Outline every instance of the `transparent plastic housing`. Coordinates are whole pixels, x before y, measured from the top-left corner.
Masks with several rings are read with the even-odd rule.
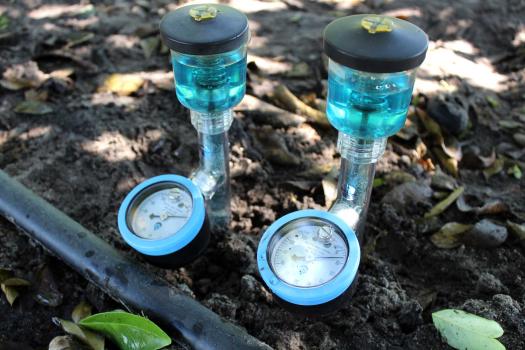
[[[393,135],[403,127],[412,95],[416,69],[401,72],[389,73],[372,73],[355,70],[329,60],[327,111],[327,116],[331,124],[341,132],[356,137],[368,139],[387,137]]]
[[[223,228],[227,227],[230,221],[230,187],[229,164],[229,144],[227,132],[233,120],[233,110],[229,109],[225,111],[214,113],[202,113],[191,110],[191,122],[198,132],[199,141],[200,163],[198,168],[194,171],[190,177],[195,184],[199,187],[206,201],[206,206],[212,228]]]
[[[193,55],[183,54],[172,50],[171,54],[175,80],[176,93],[179,100],[185,107],[198,112],[212,112],[223,111],[237,105],[242,99],[245,93],[246,77],[246,45],[243,45],[236,50],[214,55]]]
[[[337,198],[330,211],[343,219],[350,227],[354,229],[359,239],[362,239],[368,206],[369,206],[375,171],[375,164],[384,152],[386,146],[387,138],[366,139],[358,138],[339,132],[338,142],[337,146],[341,156],[341,164],[339,176]]]

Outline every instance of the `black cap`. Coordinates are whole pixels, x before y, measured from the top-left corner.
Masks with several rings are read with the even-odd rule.
[[[160,24],[160,32],[164,43],[172,50],[186,54],[201,55],[207,55],[223,53],[237,49],[248,41],[249,37],[248,21],[246,16],[241,12],[229,6],[218,4],[194,4],[179,8],[165,15]]]
[[[363,15],[356,15],[340,18],[331,22],[325,29],[323,34],[325,54],[338,63],[349,67],[358,70],[376,73],[387,73],[398,72],[418,67],[424,61],[428,45],[428,37],[425,32],[412,23],[393,17],[367,14]]]

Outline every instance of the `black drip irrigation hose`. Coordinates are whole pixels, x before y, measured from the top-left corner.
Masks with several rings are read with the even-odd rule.
[[[188,297],[164,280],[151,274],[140,264],[118,252],[113,247],[16,181],[0,170],[0,213],[47,249],[60,258],[82,275],[116,300],[136,310],[142,311],[151,318],[159,321],[172,330],[177,330],[195,349],[272,349],[267,345],[251,336],[243,329],[224,320],[192,298]]]

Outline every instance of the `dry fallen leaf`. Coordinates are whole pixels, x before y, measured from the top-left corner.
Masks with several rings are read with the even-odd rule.
[[[437,158],[441,166],[446,170],[452,175],[455,177],[459,176],[458,175],[458,162],[456,158],[452,158],[447,155],[441,148],[435,147],[432,150],[434,154]]]
[[[449,206],[457,200],[460,195],[464,192],[465,188],[462,186],[460,187],[459,187],[451,193],[448,197],[441,201],[437,204],[427,213],[426,213],[424,217],[426,218],[438,215],[445,211]]]
[[[507,221],[507,226],[511,233],[515,235],[523,246],[525,247],[525,224],[520,224],[522,225],[509,221]]]
[[[70,48],[81,44],[89,41],[96,36],[94,35],[96,34],[89,32],[74,32],[67,40],[67,45],[66,43],[65,48]]]
[[[82,301],[76,306],[72,312],[71,318],[75,323],[79,323],[79,321],[91,315],[92,311],[92,309],[91,305],[84,301]]]
[[[42,85],[50,76],[40,70],[36,62],[32,61],[29,61],[24,63],[11,66],[4,72],[2,81],[0,79],[0,85],[9,90],[19,90],[25,88],[36,88]]]
[[[76,337],[87,345],[89,345],[91,349],[96,350],[104,350],[104,337],[93,332],[89,330],[85,329],[78,325],[73,322],[57,318],[53,318],[53,320],[56,324],[61,326],[65,332]]]
[[[29,281],[19,278],[13,277],[9,271],[1,269],[0,272],[0,287],[11,307],[19,295],[18,290],[19,287],[25,287],[30,285]]]
[[[416,179],[413,175],[408,173],[401,170],[394,170],[390,172],[389,172],[384,176],[384,180],[387,184],[392,185],[396,185],[408,182],[412,182],[417,180]]]
[[[488,180],[493,176],[499,173],[503,170],[504,164],[504,160],[502,157],[498,157],[492,165],[488,168],[484,170],[483,169],[483,174],[486,180]]]
[[[76,342],[75,341],[71,336],[58,336],[54,338],[53,338],[48,347],[48,350],[75,350],[80,349],[82,348],[80,344]]]
[[[467,199],[471,196],[461,195],[458,199],[456,203],[458,209],[463,212],[473,212],[480,215],[489,215],[500,214],[508,211],[508,207],[505,203],[498,199],[488,201],[481,206],[472,206],[469,204]]]
[[[431,240],[433,244],[439,248],[448,249],[458,247],[461,243],[461,239],[465,232],[471,229],[473,225],[457,223],[458,222],[451,222],[446,224],[437,232],[431,236]]]
[[[99,86],[98,92],[110,92],[115,93],[121,96],[127,96],[135,92],[141,88],[144,83],[144,79],[136,74],[125,74],[115,73],[107,77],[100,88]]]
[[[499,120],[498,124],[503,128],[510,129],[514,129],[519,128],[523,125],[520,122],[511,120]]]

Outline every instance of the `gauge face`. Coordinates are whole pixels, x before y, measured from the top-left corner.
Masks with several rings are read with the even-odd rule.
[[[313,218],[302,218],[290,222],[279,230],[272,239],[268,247],[268,255],[270,266],[279,279],[292,286],[308,288],[319,286],[328,282],[341,272],[348,258],[348,245],[341,230],[334,224],[324,220]]]
[[[193,203],[191,195],[186,189],[174,183],[159,183],[145,189],[133,200],[127,213],[127,222],[129,227],[134,234],[142,238],[154,240],[161,239],[174,235],[186,224],[192,213],[193,207]]]

